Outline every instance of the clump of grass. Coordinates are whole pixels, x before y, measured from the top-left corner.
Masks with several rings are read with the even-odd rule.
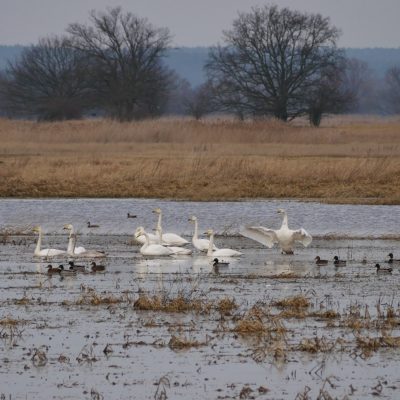
[[[198,347],[206,345],[206,343],[204,342],[198,342],[200,341],[190,339],[183,336],[178,336],[172,335],[172,336],[168,344],[168,348],[169,347],[173,350],[177,350],[188,349],[194,347]]]
[[[81,350],[76,359],[79,364],[88,363],[90,364],[97,361],[98,360],[94,353],[93,346],[88,344],[81,349]]]
[[[95,305],[93,306],[102,305],[117,304],[123,302],[123,299],[120,297],[116,297],[112,295],[101,295],[95,292],[95,291],[91,291],[81,295],[77,301],[74,303],[77,305]]]
[[[303,338],[297,348],[300,351],[312,353],[327,352],[328,352],[332,351],[335,346],[336,342],[330,342],[324,337],[320,338],[316,336],[313,338]]]
[[[23,330],[18,326],[20,325],[24,325],[27,321],[14,319],[10,317],[6,317],[0,320],[0,337],[3,338],[8,338],[21,337],[23,332]]]
[[[309,313],[308,316],[320,318],[319,319],[331,320],[329,319],[336,319],[340,318],[341,314],[333,310],[326,310],[324,311],[320,311]]]
[[[308,298],[302,295],[298,295],[296,296],[290,297],[277,301],[273,302],[272,305],[283,310],[279,315],[280,317],[285,318],[303,318],[307,317],[306,310],[310,305],[310,302]]]
[[[236,303],[234,298],[230,298],[226,297],[220,300],[219,300],[216,306],[217,311],[222,315],[227,316],[229,316],[233,313],[231,312],[235,310],[239,307]]]
[[[48,347],[44,345],[37,348],[32,349],[33,354],[31,358],[32,363],[37,367],[40,367],[46,365],[48,360],[47,355]]]

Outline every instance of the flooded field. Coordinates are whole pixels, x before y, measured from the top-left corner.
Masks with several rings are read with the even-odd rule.
[[[397,398],[400,387],[398,369],[400,354],[399,266],[394,266],[393,274],[377,274],[374,266],[377,261],[384,265],[387,254],[391,252],[400,259],[398,232],[400,207],[334,206],[298,202],[182,203],[147,200],[1,200],[0,205],[0,291],[0,397],[7,399],[250,399],[344,399]],[[196,252],[191,256],[145,259],[140,255],[138,246],[132,243],[132,233],[137,225],[153,228],[156,219],[150,210],[159,205],[164,211],[164,230],[179,233],[190,239],[191,227],[186,220],[191,214],[197,214],[202,230],[211,227],[218,231],[217,245],[240,250],[245,254],[239,259],[231,259],[228,266],[214,269],[209,258]],[[27,227],[41,224],[45,234],[43,239],[45,247],[66,248],[67,236],[61,229],[64,223],[74,223],[78,232],[78,242],[87,248],[106,251],[108,257],[98,262],[106,266],[105,272],[50,277],[45,273],[49,260],[34,259],[33,252],[37,238]],[[280,255],[278,248],[268,249],[253,241],[236,235],[240,225],[247,221],[277,228],[281,221],[275,212],[278,207],[285,207],[289,215],[289,226],[306,228],[315,238],[308,248],[297,247],[294,255]],[[338,255],[347,261],[346,267],[335,267],[331,261],[325,266],[316,266],[313,260],[316,255],[329,260]],[[61,256],[50,261],[53,265],[68,264],[68,258]],[[88,220],[101,226],[91,230],[85,227]],[[137,214],[137,219],[127,220],[126,212]],[[76,260],[88,268],[90,260]],[[17,232],[18,227],[27,231]]]

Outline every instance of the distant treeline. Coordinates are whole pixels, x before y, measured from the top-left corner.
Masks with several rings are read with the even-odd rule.
[[[355,113],[391,114],[400,112],[400,49],[341,49],[336,45],[341,32],[328,19],[318,14],[306,13],[271,5],[253,8],[250,12],[239,14],[230,30],[224,31],[222,44],[207,48],[171,48],[172,35],[168,29],[153,26],[150,22],[118,7],[90,13],[88,24],[72,23],[67,27],[64,35],[43,37],[33,46],[0,46],[0,114],[13,118],[31,118],[48,121],[80,118],[84,116],[104,116],[121,121],[129,121],[166,115],[190,115],[197,119],[212,113],[221,113],[233,115],[240,119],[274,117],[285,122],[301,116],[307,116],[311,124],[318,126],[324,114]]]

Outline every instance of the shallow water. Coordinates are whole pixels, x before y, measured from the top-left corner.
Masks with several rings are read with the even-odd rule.
[[[400,351],[399,347],[378,349],[365,357],[357,346],[355,336],[380,337],[382,330],[374,328],[355,331],[336,320],[328,321],[315,317],[282,319],[286,328],[285,347],[289,347],[283,360],[275,358],[270,346],[261,361],[253,355],[264,349],[263,340],[253,336],[236,334],[232,328],[255,303],[266,304],[301,293],[311,301],[310,311],[335,310],[343,323],[353,307],[359,305],[363,315],[367,308],[372,319],[377,319],[378,305],[383,314],[392,305],[398,322],[385,334],[400,337],[399,267],[390,275],[377,275],[373,267],[376,262],[383,263],[389,251],[399,256],[399,239],[334,239],[316,238],[308,248],[297,247],[294,256],[283,256],[277,248],[268,249],[246,238],[231,236],[217,237],[217,245],[241,250],[244,254],[240,259],[231,259],[229,266],[213,270],[208,257],[196,253],[192,256],[160,259],[145,259],[140,255],[138,246],[132,244],[131,232],[137,225],[154,226],[156,218],[150,210],[159,205],[165,213],[164,226],[173,231],[191,234],[186,218],[196,212],[203,227],[213,226],[221,233],[233,234],[245,219],[278,227],[280,218],[274,211],[279,207],[287,208],[293,226],[302,225],[316,237],[334,233],[338,236],[386,236],[396,234],[399,207],[339,206],[292,202],[196,203],[143,200],[0,200],[0,225],[13,227],[41,223],[45,230],[44,244],[57,248],[66,247],[66,236],[59,227],[71,221],[80,229],[79,243],[87,248],[105,250],[109,255],[104,261],[106,272],[97,274],[79,274],[75,277],[49,277],[45,274],[47,262],[66,264],[68,260],[62,256],[51,261],[33,258],[36,236],[17,235],[6,237],[0,247],[0,321],[7,316],[26,321],[19,326],[20,334],[10,338],[6,326],[0,325],[0,395],[7,399],[155,399],[164,389],[169,399],[212,399],[239,398],[243,388],[250,387],[249,398],[272,399],[293,399],[310,388],[308,396],[314,399],[325,389],[332,398],[372,399],[378,397],[395,400],[400,389],[398,370]],[[234,298],[239,307],[230,318],[213,311],[208,314],[187,312],[182,314],[134,310],[133,304],[140,292],[157,293],[161,291],[173,294],[180,290],[191,292],[214,304],[225,297]],[[303,339],[316,337],[338,344],[331,351],[311,353],[296,349]],[[117,304],[89,305],[78,302],[90,287],[100,296],[120,297],[125,300]],[[173,335],[199,341],[201,345],[184,350],[172,350],[168,344]],[[331,264],[317,268],[313,261],[316,254],[331,261],[336,254],[348,262],[346,267],[336,268]],[[47,361],[39,366],[31,357],[40,346],[46,346]],[[90,222],[99,224],[100,228],[91,231],[84,227],[90,211]],[[127,211],[140,215],[138,219],[126,220]],[[93,360],[85,359],[80,353],[84,346]],[[107,344],[111,345],[113,353],[102,352]],[[269,389],[265,394],[259,391],[260,386]],[[77,260],[87,266],[89,260]],[[367,264],[360,262],[366,256]]]
[[[148,229],[154,228],[157,220],[156,215],[150,211],[159,206],[163,211],[163,228],[166,233],[170,231],[189,236],[192,232],[192,225],[187,222],[190,215],[197,215],[201,230],[212,228],[219,234],[237,234],[241,225],[255,224],[273,228],[279,228],[281,219],[276,210],[281,207],[287,210],[289,218],[289,226],[293,228],[303,227],[315,236],[332,235],[338,237],[381,237],[389,235],[399,235],[400,206],[342,205],[332,205],[313,202],[305,202],[274,200],[229,202],[194,202],[139,199],[1,199],[0,203],[0,227],[13,226],[41,225],[45,233],[62,233],[62,226],[67,223],[73,224],[76,230],[83,234],[93,233],[102,234],[131,234],[137,226],[141,225]],[[85,225],[88,221],[101,227],[90,229]],[[138,219],[127,219],[127,212],[137,215]]]

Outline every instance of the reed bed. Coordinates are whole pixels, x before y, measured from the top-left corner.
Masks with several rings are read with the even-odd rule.
[[[105,120],[89,120],[52,123],[38,123],[27,121],[0,120],[0,192],[2,197],[151,197],[196,200],[231,200],[243,198],[312,198],[330,202],[400,204],[400,119],[392,118],[355,118],[328,119],[321,128],[312,128],[303,123],[286,124],[273,120],[242,122],[225,119],[212,119],[200,122],[187,119],[165,119],[128,123],[121,123]]]

